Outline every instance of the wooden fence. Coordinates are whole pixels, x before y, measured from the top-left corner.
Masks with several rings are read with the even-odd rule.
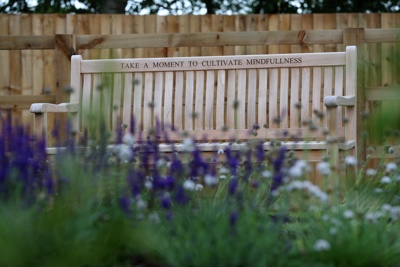
[[[33,119],[28,110],[31,102],[43,102],[60,103],[66,97],[62,90],[64,86],[69,84],[69,58],[74,53],[82,54],[84,58],[149,57],[194,56],[207,55],[252,54],[333,51],[344,51],[344,45],[357,45],[359,49],[360,70],[359,75],[359,102],[360,110],[368,109],[367,101],[392,99],[393,93],[398,91],[400,82],[400,69],[394,62],[400,50],[400,13],[389,14],[324,14],[302,15],[254,15],[220,16],[216,15],[196,16],[168,16],[86,15],[0,15],[0,109],[10,109],[21,118],[23,123],[29,124]]]

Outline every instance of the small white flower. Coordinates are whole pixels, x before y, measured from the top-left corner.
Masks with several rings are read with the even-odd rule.
[[[128,146],[123,144],[119,144],[114,147],[114,151],[118,158],[123,161],[126,162],[130,161],[131,160],[133,156],[133,152],[131,148],[131,147]]]
[[[140,197],[138,197],[136,201],[136,207],[140,210],[145,209],[147,206],[147,202]]]
[[[345,212],[344,210],[343,216],[344,218],[349,219],[353,218],[355,214],[354,213],[352,210],[346,210]]]
[[[122,139],[122,142],[127,145],[131,145],[130,146],[134,145],[135,140],[133,135],[130,133],[125,133]]]
[[[206,175],[205,175],[204,179],[204,183],[208,186],[212,186],[218,184],[218,180],[215,176],[208,174]]]
[[[385,184],[390,184],[392,181],[390,177],[389,176],[385,176],[380,179],[380,183]]]
[[[389,155],[390,154],[393,154],[394,152],[394,148],[393,147],[389,147],[387,151]]]
[[[220,174],[219,179],[225,180],[227,177],[226,175],[221,175]]]
[[[144,183],[145,188],[150,189],[154,188],[153,187],[153,185],[152,181],[148,180],[147,179]]]
[[[272,172],[268,171],[269,170],[264,170],[262,173],[262,177],[264,178],[268,178],[272,177]]]
[[[193,139],[189,138],[185,138],[182,142],[182,150],[188,152],[190,152],[194,150],[195,148],[195,144]]]
[[[185,182],[183,184],[183,188],[186,190],[191,191],[195,190],[196,186],[195,182],[191,180],[185,180]]]
[[[397,175],[392,179],[396,182],[400,182],[400,175]]]
[[[383,192],[384,192],[384,190],[380,188],[376,188],[372,191],[375,193],[379,194]]]
[[[331,235],[333,235],[337,234],[337,228],[333,227],[332,228],[331,227],[329,231]]]
[[[369,222],[375,223],[379,220],[378,219],[382,217],[382,213],[378,212],[368,212],[370,213],[366,213],[364,219],[365,217],[365,220]]]
[[[392,162],[391,162],[387,164],[386,165],[386,172],[389,172],[387,173],[394,171],[398,168],[396,163]]]
[[[222,174],[228,174],[229,173],[229,169],[225,167],[220,167],[219,169],[219,173]]]
[[[378,172],[374,169],[370,168],[366,170],[366,175],[371,176],[375,176],[377,173]]]
[[[331,172],[329,163],[324,161],[322,161],[318,163],[316,169],[317,167],[318,172],[322,175],[329,175],[330,173]]]
[[[203,185],[201,184],[196,184],[195,187],[195,191],[202,191],[203,187]]]
[[[313,247],[315,251],[325,251],[330,250],[331,247],[328,241],[321,239],[316,241]]]
[[[390,213],[391,219],[396,220],[398,220],[400,217],[400,206],[394,206],[396,207],[392,207],[390,210]]]
[[[356,166],[357,164],[357,159],[353,156],[349,156],[351,155],[347,156],[346,156],[345,160],[345,164],[348,166]]]
[[[219,150],[218,148],[217,154],[224,154],[224,149],[220,148]]]
[[[297,178],[301,177],[306,172],[312,171],[311,170],[311,168],[307,162],[303,160],[299,160],[288,170],[289,176]]]
[[[382,206],[382,210],[388,212],[392,209],[392,206],[389,204],[383,204]]]

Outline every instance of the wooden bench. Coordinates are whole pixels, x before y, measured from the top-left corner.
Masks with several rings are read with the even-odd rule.
[[[356,149],[356,86],[357,76],[356,47],[347,47],[345,52],[257,55],[125,59],[83,60],[79,54],[71,57],[71,85],[74,89],[70,96],[70,102],[57,105],[40,103],[31,105],[31,112],[35,114],[35,128],[38,134],[48,135],[47,123],[47,112],[70,112],[73,116],[74,127],[80,134],[90,123],[85,113],[89,112],[104,116],[107,130],[114,131],[123,123],[129,128],[134,115],[135,121],[135,134],[142,132],[144,137],[155,125],[157,119],[160,123],[162,131],[167,131],[170,135],[170,139],[178,143],[187,137],[171,130],[171,126],[180,132],[185,132],[197,139],[201,149],[207,152],[227,144],[233,138],[237,140],[258,139],[264,140],[264,149],[270,149],[272,140],[278,139],[284,142],[288,149],[298,152],[306,152],[309,161],[319,161],[326,152],[339,161],[339,154],[353,154]],[[160,149],[166,151],[170,150],[168,145],[160,144]]]

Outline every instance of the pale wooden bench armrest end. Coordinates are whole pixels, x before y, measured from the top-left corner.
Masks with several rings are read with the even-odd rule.
[[[354,106],[356,105],[356,101],[355,96],[325,96],[324,101],[324,105],[329,108],[331,108],[339,106]]]
[[[35,103],[31,105],[30,110],[31,113],[36,113],[55,112],[59,113],[68,112],[78,112],[79,106],[77,103],[63,103],[56,105],[58,104],[42,103]]]

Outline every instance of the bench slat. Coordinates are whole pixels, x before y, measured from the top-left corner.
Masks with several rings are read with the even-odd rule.
[[[207,71],[206,74],[206,88],[205,105],[205,109],[204,113],[205,123],[204,128],[207,129],[214,129],[214,101],[215,97],[214,93],[215,85],[215,72],[213,71]]]
[[[301,102],[300,101],[300,69],[298,68],[292,68],[291,70],[290,87],[290,104],[289,108],[290,116],[290,128],[296,128],[300,127],[299,116],[299,110],[297,106],[296,105]]]
[[[193,118],[194,112],[193,108],[194,90],[194,73],[193,71],[190,71],[186,72],[186,76],[185,97],[185,105],[184,126],[184,130],[193,130]]]
[[[226,80],[226,71],[220,69],[217,73],[217,84],[216,105],[216,115],[215,113],[216,121],[216,125],[215,129],[222,129],[223,126],[224,128],[226,117],[225,108],[226,102],[225,98]]]
[[[322,104],[321,96],[321,92],[323,89],[321,77],[321,71],[322,73],[321,67],[314,67],[313,69],[312,92],[312,117],[311,117],[314,123],[315,124],[321,126],[321,122],[319,117],[318,117],[314,111],[321,112],[322,112],[322,107],[321,102]]]
[[[128,97],[130,102],[128,102],[124,103],[124,111],[125,109],[125,105],[127,105],[126,110],[128,113],[130,109],[129,106],[132,102],[132,94],[134,95],[133,102],[133,114],[132,114],[135,118],[136,119],[134,123],[135,123],[134,128],[136,130],[140,130],[141,128],[140,122],[142,121],[143,112],[143,108],[147,106],[143,102],[142,104],[143,94],[143,74],[141,73],[136,73],[132,76],[133,80],[131,80],[132,88],[130,91],[127,87],[129,94],[130,95],[123,97],[125,101],[125,97]],[[130,120],[132,118],[125,118]]]
[[[344,91],[344,75],[343,77],[344,72],[344,68],[341,66],[337,67],[335,67],[335,82],[334,95],[343,95]],[[337,118],[342,118],[343,111],[342,108],[338,108],[337,111],[337,115],[336,113]],[[336,123],[336,127],[342,127],[343,125],[342,120],[338,119]]]
[[[144,93],[143,114],[143,129],[144,131],[148,131],[153,125],[154,104],[153,97],[153,85],[154,77],[153,73],[147,71],[144,75]]]
[[[328,96],[334,94],[333,89],[333,68],[331,67],[325,67],[323,76],[324,80],[323,84],[324,86],[323,97]],[[323,126],[325,127],[329,126],[327,124],[327,120],[324,120],[324,122]]]
[[[234,70],[228,70],[227,94],[227,101],[226,108],[227,108],[226,112],[227,120],[227,125],[225,125],[229,128],[236,128],[235,125],[235,112],[234,104],[237,99],[236,94],[236,71]]]
[[[197,130],[204,129],[203,127],[204,119],[204,111],[203,113],[204,105],[204,87],[205,75],[204,71],[196,71],[196,78],[195,99],[195,113],[194,120],[195,128],[193,129]]]
[[[152,127],[156,127],[156,122],[157,120],[159,124],[160,123],[162,122],[162,115],[163,97],[165,82],[164,77],[164,73],[162,72],[157,72],[155,73],[154,94],[153,98],[154,108],[154,115],[152,125]]]
[[[237,93],[238,104],[237,115],[237,127],[240,128],[246,128],[246,98],[247,100],[246,94],[248,89],[247,84],[247,71],[245,70],[238,70]]]
[[[258,80],[259,84],[258,99],[258,123],[260,127],[264,127],[268,122],[267,117],[268,97],[268,71],[265,69],[260,69],[259,72],[259,76]]]
[[[122,86],[122,74],[120,73],[115,73],[113,79],[113,89],[112,87],[113,93],[112,91],[113,96],[112,101],[113,101],[112,106],[112,125],[113,132],[121,126],[117,124],[122,123],[118,121],[121,116],[120,112],[121,108]]]
[[[165,86],[164,99],[163,120],[163,125],[160,126],[164,129],[166,128],[164,127],[172,126],[173,122],[172,120],[173,106],[172,107],[173,99],[173,92],[174,80],[174,76],[173,72],[166,72],[165,75]]]
[[[251,129],[256,122],[257,117],[256,114],[256,106],[257,100],[256,102],[257,96],[257,88],[258,84],[257,83],[258,79],[258,75],[257,70],[252,69],[248,71],[248,84],[247,89],[248,87],[247,94],[248,94],[247,99],[248,97],[247,106],[247,128]]]
[[[279,114],[280,118],[280,127],[285,128],[289,127],[288,126],[289,109],[288,111],[289,103],[289,69],[287,68],[283,68],[281,69],[280,82],[280,105],[279,110],[280,110]]]
[[[305,121],[310,120],[310,107],[309,103],[310,99],[310,81],[311,73],[310,68],[302,68],[302,72],[301,91],[301,123],[302,125]]]
[[[123,102],[122,121],[122,123],[126,125],[130,128],[131,126],[130,124],[132,111],[131,113],[132,100],[133,90],[135,90],[135,95],[136,94],[138,93],[136,90],[140,91],[140,89],[138,90],[139,85],[134,87],[133,89],[132,86],[135,82],[132,73],[126,73],[124,79]],[[140,118],[140,112],[139,114],[135,114],[136,117]],[[141,86],[141,82],[140,80],[140,84]]]
[[[184,73],[180,71],[175,73],[175,88],[174,109],[174,117],[173,126],[178,130],[182,130],[183,114],[183,108],[182,110],[183,104],[183,98],[184,78]]]
[[[269,123],[268,123],[270,128],[278,128],[278,124],[275,122],[280,119],[280,115],[278,112],[279,91],[278,82],[278,76],[279,74],[278,69],[271,69],[269,72],[269,103]]]

